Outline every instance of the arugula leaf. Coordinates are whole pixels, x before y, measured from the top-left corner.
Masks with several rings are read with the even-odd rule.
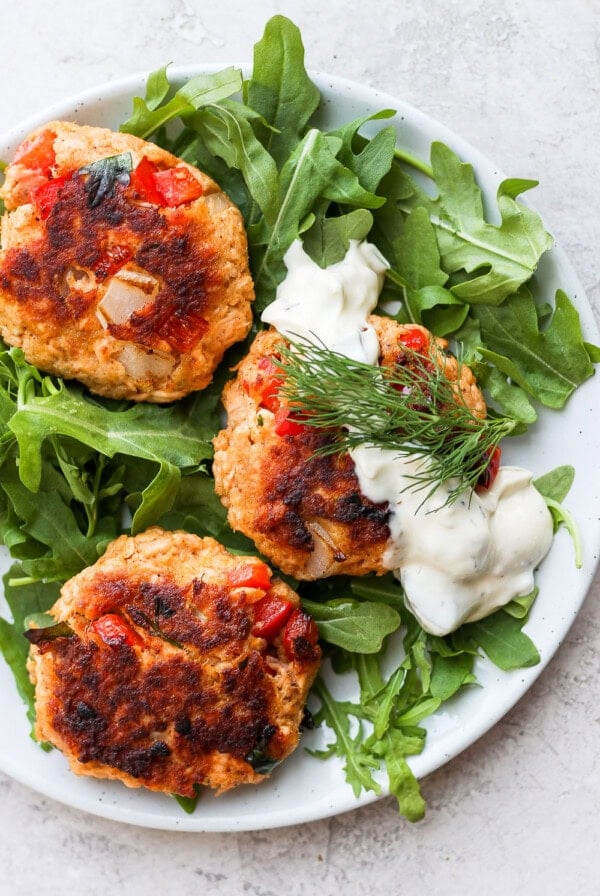
[[[254,304],[255,312],[261,312],[274,298],[277,286],[285,275],[284,254],[300,233],[317,200],[324,199],[353,207],[370,209],[380,206],[385,200],[362,187],[356,175],[335,157],[343,142],[339,138],[328,136],[315,129],[311,129],[287,160],[281,171],[279,181],[279,209],[275,221],[270,224],[263,219],[257,227],[249,230],[253,261],[255,286],[257,297]]]
[[[155,72],[150,76],[145,99],[138,97],[133,98],[133,112],[130,118],[121,125],[120,131],[146,139],[156,132],[159,128],[175,118],[190,116],[203,106],[218,102],[240,91],[242,84],[242,76],[240,71],[231,67],[215,73],[197,75],[189,80],[177,90],[168,102],[164,102],[167,93],[165,89],[166,67]]]
[[[536,665],[540,659],[539,653],[532,640],[521,630],[525,620],[516,618],[502,609],[490,616],[479,621],[464,625],[452,637],[452,643],[456,645],[468,644],[480,646],[494,664],[504,671]]]
[[[359,706],[334,700],[322,678],[318,677],[313,688],[321,703],[321,707],[314,717],[317,724],[324,720],[335,735],[335,739],[324,751],[311,751],[313,755],[323,758],[327,758],[332,755],[337,755],[346,760],[344,768],[346,779],[352,787],[355,796],[359,795],[362,789],[370,790],[378,794],[382,791],[379,783],[373,778],[372,771],[379,768],[380,762],[364,748],[361,726],[353,737],[350,731],[350,716],[360,719],[361,714]]]
[[[195,783],[194,787],[195,795],[192,797],[188,797],[177,794],[173,794],[173,797],[181,807],[187,814],[192,814],[195,810],[201,794],[201,785]]]
[[[278,181],[277,169],[274,159],[255,136],[251,122],[257,117],[245,107],[238,103],[223,101],[219,106],[212,104],[195,119],[196,128],[208,151],[213,155],[223,159],[228,167],[238,170],[243,177],[247,189],[267,222],[273,223],[277,216],[279,206],[277,185]],[[251,221],[253,215],[249,212]]]
[[[393,254],[390,258],[395,268],[387,274],[403,289],[403,312],[409,322],[423,324],[437,334],[442,336],[455,331],[462,325],[470,308],[445,287],[449,277],[442,268],[435,230],[430,220],[428,212],[423,208],[417,208],[408,217],[402,232],[392,244]]]
[[[522,427],[514,429],[514,434],[518,434],[521,429],[534,423],[537,419],[537,412],[529,400],[524,390],[503,374],[499,368],[490,364],[477,364],[475,372],[479,385],[486,390],[504,415],[508,416],[519,423]],[[489,353],[488,360],[492,360]],[[501,358],[500,363],[504,363]]]
[[[367,576],[350,579],[348,583],[349,593],[361,599],[374,601],[387,604],[400,610],[404,609],[404,597],[402,588],[399,582],[391,572],[383,576]]]
[[[262,132],[262,142],[279,169],[302,138],[312,114],[316,111],[320,98],[319,91],[307,74],[304,65],[304,48],[300,32],[296,25],[284,16],[276,15],[267,22],[262,39],[255,44],[252,76],[244,86],[245,101],[271,125],[270,129]]]
[[[402,209],[408,213],[419,206],[426,209],[435,228],[444,270],[449,274],[463,273],[467,277],[451,286],[456,297],[465,302],[498,305],[532,277],[542,254],[552,246],[553,242],[536,212],[516,201],[515,190],[530,189],[536,182],[512,179],[501,184],[498,189],[497,202],[502,221],[498,226],[485,221],[482,196],[470,164],[464,163],[444,143],[434,142],[431,148],[431,165],[438,196],[433,199],[415,184],[413,194],[402,203]]]
[[[13,565],[3,578],[5,598],[12,616],[12,622],[0,617],[0,649],[14,676],[19,694],[26,704],[28,717],[32,725],[35,719],[34,696],[34,688],[29,678],[26,666],[29,645],[23,634],[26,627],[26,619],[33,614],[46,612],[53,604],[58,596],[59,584],[31,584],[26,588],[12,586],[11,581],[19,576],[19,565]]]
[[[409,821],[414,822],[421,821],[425,814],[426,805],[421,793],[419,784],[408,764],[405,757],[419,753],[424,748],[425,732],[411,736],[396,728],[391,728],[382,740],[380,749],[385,762],[389,783],[390,791],[397,799],[399,812]]]
[[[26,575],[45,582],[54,581],[63,582],[83,568],[96,562],[100,553],[98,548],[107,542],[103,532],[97,533],[95,538],[86,537],[82,533],[71,510],[55,491],[33,493],[23,485],[15,475],[11,480],[5,475],[0,485],[10,500],[13,510],[21,521],[20,530],[48,549],[43,555],[32,558],[21,557],[21,566]]]
[[[350,171],[354,172],[364,187],[372,192],[376,191],[383,178],[389,173],[393,162],[396,140],[396,128],[390,127],[381,129],[370,140],[363,137],[358,132],[367,122],[390,118],[395,114],[394,110],[383,110],[376,113],[361,117],[328,133],[342,141],[337,157]]]
[[[478,306],[471,310],[480,327],[482,344],[479,353],[536,400],[551,408],[561,408],[576,388],[593,374],[594,370],[582,338],[579,315],[566,294],[561,290],[557,290],[555,309],[550,322],[544,330],[540,331],[534,305],[528,290],[522,290],[509,298],[500,307]]]
[[[166,99],[171,88],[171,85],[167,74],[168,64],[149,74],[146,83],[145,102],[147,109],[153,111],[159,107]]]
[[[569,465],[563,465],[536,479],[533,483],[543,497],[552,516],[555,532],[559,528],[560,524],[564,524],[573,541],[575,552],[575,564],[577,568],[581,568],[583,560],[582,547],[579,530],[573,517],[561,503],[567,495],[573,482],[575,474],[574,468]]]
[[[320,267],[325,268],[343,259],[350,245],[350,240],[360,240],[365,239],[371,228],[373,220],[372,214],[366,209],[356,209],[346,214],[328,218],[323,214],[319,214],[312,225],[303,235],[303,247],[305,251]]]
[[[563,501],[568,494],[572,486],[575,476],[575,470],[573,466],[569,465],[561,465],[534,480],[534,485],[544,498],[559,502]]]
[[[127,409],[113,411],[86,399],[80,389],[60,383],[55,392],[40,396],[30,396],[22,402],[9,422],[9,428],[16,438],[19,448],[19,475],[24,485],[34,493],[40,487],[42,450],[45,441],[51,436],[60,435],[74,439],[109,457],[113,457],[118,453],[154,461],[158,466],[158,472],[143,493],[142,501],[135,514],[132,529],[137,532],[148,525],[151,519],[171,506],[178,488],[182,468],[193,467],[212,454],[212,445],[197,438],[191,429],[189,423],[180,406],[158,407],[137,404]]]
[[[386,684],[375,690],[366,691],[363,679],[364,669],[358,670],[358,675],[361,686],[361,698],[370,711],[373,723],[373,736],[368,743],[374,743],[382,739],[388,730],[397,699],[406,679],[406,669],[400,665],[389,678]]]
[[[398,164],[394,163],[379,185],[379,192],[386,197],[386,202],[374,212],[374,226],[370,236],[385,257],[391,261],[394,257],[395,252],[394,247],[395,241],[402,235],[407,219],[407,211],[411,206],[416,194],[416,184],[402,169]]]
[[[535,586],[530,594],[516,597],[505,606],[503,607],[504,611],[519,619],[525,619],[530,611],[533,604],[538,594],[539,589]]]
[[[250,539],[238,532],[233,532],[227,522],[227,511],[215,493],[213,480],[204,471],[187,477],[181,480],[178,493],[172,507],[165,514],[157,517],[156,524],[168,530],[181,529],[203,537],[212,536],[232,552],[250,555],[258,553],[254,544]]]
[[[444,701],[455,695],[461,688],[468,684],[474,683],[476,679],[472,672],[474,659],[474,654],[461,652],[452,656],[447,656],[439,654],[434,654],[430,683],[430,691],[432,696]]]
[[[304,599],[302,603],[303,607],[317,622],[320,635],[325,641],[354,652],[365,653],[377,653],[381,648],[385,638],[399,627],[401,620],[399,613],[387,605],[367,601],[361,602],[341,598],[325,603],[321,603]]]

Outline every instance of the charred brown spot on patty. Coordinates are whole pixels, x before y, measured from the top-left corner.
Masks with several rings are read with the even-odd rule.
[[[218,283],[218,273],[214,265],[215,252],[210,248],[199,249],[186,231],[199,226],[188,221],[181,226],[182,232],[173,234],[163,245],[149,240],[141,245],[134,260],[148,272],[163,280],[165,284],[154,302],[146,309],[134,313],[126,325],[109,325],[109,331],[117,338],[133,341],[150,346],[156,345],[160,338],[166,340],[172,348],[181,351],[189,351],[208,328],[206,317],[207,291]],[[206,216],[205,225],[208,231],[210,223]]]
[[[128,199],[126,186],[117,184],[113,195],[91,208],[87,201],[84,176],[76,173],[64,185],[46,221],[46,240],[39,240],[25,249],[9,249],[0,265],[0,284],[24,304],[24,315],[75,320],[84,309],[97,303],[98,288],[64,295],[63,283],[66,271],[74,266],[91,271],[99,284],[130,258],[163,284],[155,300],[122,325],[109,324],[109,331],[116,338],[156,348],[164,338],[175,350],[189,351],[207,330],[206,312],[207,292],[216,286],[219,276],[214,266],[215,252],[211,244],[213,228],[207,213],[201,219],[173,215],[168,223],[157,208],[135,205]]]
[[[385,543],[389,537],[387,504],[375,504],[361,494],[353,463],[347,454],[333,454],[323,455],[315,453],[329,438],[315,432],[307,431],[292,437],[281,439],[279,444],[270,447],[265,462],[266,471],[264,500],[256,510],[256,528],[263,533],[276,533],[277,538],[299,550],[311,552],[314,548],[314,536],[306,523],[316,518],[348,525],[351,539],[366,550],[372,545]]]
[[[69,743],[78,763],[96,762],[122,771],[149,787],[166,784],[175,793],[193,796],[195,783],[202,783],[209,771],[210,755],[213,751],[230,755],[241,761],[261,743],[265,748],[263,732],[270,725],[273,700],[273,680],[265,674],[264,659],[257,650],[249,654],[246,662],[215,676],[205,673],[198,663],[183,656],[171,657],[146,669],[133,650],[126,647],[117,650],[76,639],[63,638],[52,646],[57,684],[54,695],[58,710],[52,718],[53,727],[64,741]]]
[[[254,290],[249,268],[247,239],[240,211],[210,177],[160,148],[131,135],[57,120],[29,136],[6,169],[0,195],[6,210],[0,221],[0,332],[5,342],[21,348],[27,360],[45,372],[80,381],[92,391],[112,398],[159,402],[171,402],[208,385],[226,350],[248,334]],[[166,175],[167,192],[140,192],[140,177]],[[36,167],[34,147],[42,147],[44,167]],[[115,159],[122,159],[123,168],[115,175]]]
[[[30,672],[36,687],[37,735],[63,750],[76,773],[121,779],[125,784],[191,796],[200,782],[222,791],[239,784],[260,782],[273,764],[288,756],[297,745],[308,690],[317,671],[320,658],[314,623],[298,610],[298,596],[280,580],[265,577],[269,590],[236,584],[248,558],[236,558],[215,542],[181,532],[167,533],[155,527],[136,537],[117,539],[97,563],[67,582],[51,613],[57,621],[53,627],[30,631]],[[294,627],[289,633],[285,621],[267,636],[254,633],[255,605],[269,593],[269,598],[287,602]]]
[[[276,360],[284,341],[273,327],[258,334],[244,360],[238,365],[236,377],[227,384],[222,395],[228,423],[214,441],[215,452],[213,464],[216,491],[228,511],[229,525],[253,539],[260,551],[285,573],[307,581],[334,575],[382,574],[388,571],[385,557],[390,535],[388,503],[374,503],[362,494],[350,453],[319,453],[336,434],[302,425],[302,417],[294,418],[293,399],[281,408]],[[470,369],[444,350],[446,344],[418,325],[400,325],[393,320],[373,315],[368,319],[376,331],[380,346],[380,365],[388,367],[414,364],[414,352],[429,353],[431,366],[442,366],[458,395],[478,416],[485,416],[485,402]],[[292,426],[280,425],[291,420]]]

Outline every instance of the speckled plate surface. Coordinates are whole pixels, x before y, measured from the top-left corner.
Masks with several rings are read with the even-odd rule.
[[[582,531],[583,568],[575,569],[571,539],[561,530],[538,575],[540,592],[526,629],[541,653],[541,663],[533,668],[503,674],[485,660],[478,661],[477,674],[482,687],[466,691],[425,722],[429,734],[424,752],[410,761],[415,774],[421,778],[443,765],[485,733],[523,696],[561,644],[584,599],[595,571],[600,545],[600,428],[594,424],[600,406],[600,380],[595,376],[579,388],[561,413],[542,412],[539,422],[525,438],[513,439],[504,451],[505,462],[523,465],[539,475],[562,463],[575,465],[577,476],[566,503]],[[314,820],[352,809],[378,798],[370,792],[356,799],[344,778],[341,763],[334,759],[324,762],[313,758],[301,748],[267,782],[255,788],[242,788],[218,798],[205,794],[192,815],[186,815],[174,800],[142,790],[129,790],[119,783],[75,777],[58,751],[46,753],[30,738],[27,719],[8,667],[0,661],[0,693],[3,711],[0,732],[0,769],[34,790],[84,811],[123,822],[160,829],[192,831],[237,831],[276,827]],[[469,144],[417,110],[390,96],[338,78],[322,75],[314,78],[322,93],[321,124],[329,128],[382,109],[395,109],[400,144],[412,153],[428,158],[431,141],[443,140],[474,167],[485,197],[492,203],[504,174]],[[132,96],[144,93],[144,73],[69,98],[0,137],[0,158],[9,159],[20,141],[32,129],[55,117],[115,128],[130,114]],[[536,292],[551,299],[559,286],[567,292],[580,312],[585,338],[596,343],[599,339],[593,316],[575,272],[559,246],[544,256],[536,278]],[[319,730],[304,735],[304,747],[322,747],[327,741],[327,731]],[[170,74],[181,79],[223,66],[172,68]],[[8,556],[2,548],[2,573],[8,566]],[[331,687],[348,684],[337,680]]]

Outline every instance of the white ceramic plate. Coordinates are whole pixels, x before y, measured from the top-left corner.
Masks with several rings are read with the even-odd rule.
[[[529,437],[513,441],[504,453],[505,462],[519,463],[539,475],[562,463],[574,464],[578,473],[567,503],[582,530],[584,563],[582,569],[575,569],[572,545],[565,531],[560,532],[538,576],[540,594],[526,629],[540,650],[542,661],[537,667],[508,674],[499,672],[487,661],[478,662],[478,677],[483,686],[465,692],[425,723],[429,733],[424,751],[410,763],[419,778],[442,766],[493,726],[524,694],[561,644],[583,601],[594,574],[600,543],[600,428],[594,425],[600,402],[600,381],[596,376],[583,385],[560,414],[544,413]],[[116,782],[106,782],[73,776],[59,752],[44,753],[30,738],[28,724],[8,667],[0,660],[0,690],[2,713],[0,736],[0,768],[14,778],[49,797],[94,814],[147,827],[193,831],[233,831],[269,828],[318,819],[349,810],[377,799],[371,792],[357,799],[344,779],[341,763],[334,759],[324,762],[310,757],[301,747],[264,785],[242,788],[218,798],[204,794],[194,814],[187,816],[173,799],[141,790],[131,790]],[[397,109],[395,121],[402,146],[427,160],[432,140],[443,140],[475,168],[479,183],[491,206],[503,174],[474,148],[430,118],[390,96],[338,78],[316,76],[323,99],[320,123],[329,128],[382,109]],[[64,101],[0,138],[0,159],[10,159],[17,145],[32,129],[55,117],[115,128],[130,114],[132,97],[144,93],[146,76],[142,73]],[[565,289],[580,311],[586,339],[598,343],[598,331],[579,281],[562,251],[557,247],[544,257],[536,279],[540,293],[551,300],[558,286]],[[327,742],[327,732],[320,730],[304,735],[303,746],[320,747]],[[199,68],[171,68],[170,75],[183,79],[198,73]]]

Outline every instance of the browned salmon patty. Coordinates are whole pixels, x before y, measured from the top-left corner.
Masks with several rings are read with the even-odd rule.
[[[122,536],[112,543],[100,560],[67,582],[50,612],[57,625],[31,629],[29,667],[36,694],[36,737],[61,749],[76,774],[121,780],[125,785],[193,797],[196,785],[207,785],[221,792],[244,783],[258,783],[297,747],[307,694],[321,661],[316,623],[300,609],[298,597],[283,581],[271,578],[270,568],[256,558],[233,556],[213,539],[153,528],[135,537]]]
[[[277,356],[278,347],[284,341],[274,328],[259,333],[246,357],[237,368],[237,376],[224,388],[223,399],[228,423],[214,441],[215,453],[213,467],[216,491],[227,508],[229,525],[252,539],[264,556],[286,573],[306,581],[339,574],[358,575],[388,572],[382,560],[390,539],[388,503],[376,504],[362,495],[353,462],[348,453],[315,453],[333,438],[328,433],[284,419],[271,383],[270,359]],[[444,350],[446,344],[421,327],[401,325],[392,320],[373,315],[368,319],[377,332],[380,345],[380,364],[391,367],[407,361],[406,344],[417,337],[436,364],[443,367],[464,402],[479,416],[486,416],[485,402],[470,369]]]
[[[207,386],[226,349],[245,337],[250,327],[254,289],[248,266],[247,240],[240,211],[208,176],[156,146],[138,138],[104,129],[54,121],[36,131],[18,148],[0,192],[7,210],[2,221],[0,260],[0,332],[8,344],[22,347],[27,360],[48,372],[81,381],[94,392],[114,398],[167,402]]]

